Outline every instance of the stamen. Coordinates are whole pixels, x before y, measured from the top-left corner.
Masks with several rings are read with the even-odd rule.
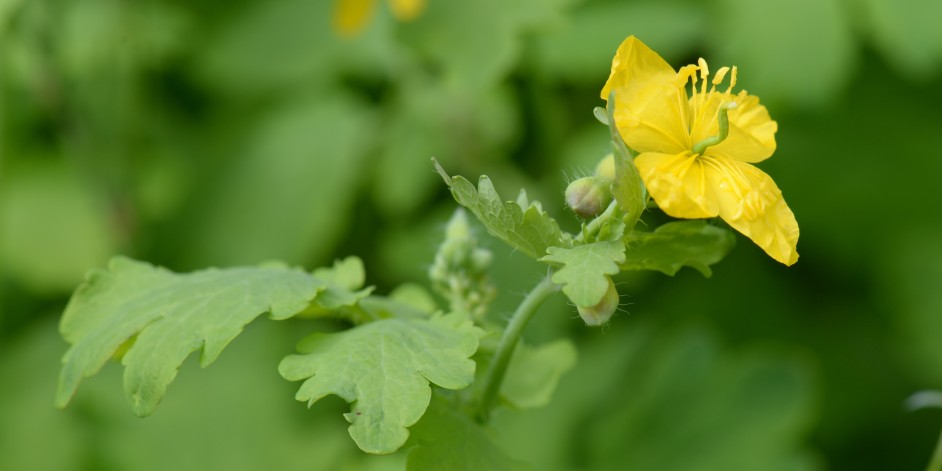
[[[736,66],[733,66],[731,72],[730,84],[726,92],[727,93],[729,93],[736,84],[737,78],[737,72],[738,70]]]
[[[728,109],[735,109],[737,105],[735,101],[725,103],[719,107],[718,115],[719,133],[716,135],[708,137],[695,144],[692,149],[693,154],[701,154],[710,146],[716,145],[722,142],[728,137],[729,131]]]
[[[711,83],[715,86],[720,84],[723,80],[731,68],[724,66],[719,69],[713,79]]]
[[[694,98],[697,94],[697,84],[698,80],[696,72],[697,68],[698,67],[690,65],[694,68],[692,68],[690,76],[691,88],[691,94]]]
[[[703,58],[699,58],[698,63],[700,71],[700,76],[703,81],[700,92],[702,94],[706,94],[707,78],[709,75],[709,69],[707,63]]]
[[[692,64],[681,67],[678,71],[676,77],[676,86],[680,88],[681,87],[685,87],[688,81],[693,75],[695,81],[695,74],[698,67]]]

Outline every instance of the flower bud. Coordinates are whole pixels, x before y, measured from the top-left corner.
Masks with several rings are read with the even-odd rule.
[[[494,256],[490,250],[482,248],[475,248],[470,255],[470,265],[472,270],[476,273],[481,273],[487,271],[490,267]]]
[[[579,216],[587,219],[598,215],[607,207],[612,198],[610,188],[611,180],[600,176],[592,176],[578,179],[569,184],[565,194],[567,205]]]
[[[615,163],[613,154],[609,154],[601,160],[597,165],[595,172],[596,175],[613,180],[615,179]]]
[[[588,326],[598,326],[607,323],[617,309],[619,304],[620,299],[617,291],[610,277],[606,277],[608,284],[608,289],[600,302],[594,306],[589,307],[577,306],[577,310],[582,318]]]

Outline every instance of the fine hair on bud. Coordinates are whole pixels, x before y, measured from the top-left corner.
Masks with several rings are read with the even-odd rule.
[[[608,178],[597,176],[590,176],[577,179],[569,184],[565,193],[566,202],[570,209],[580,217],[586,219],[594,217],[601,213],[608,205],[612,199],[611,188],[612,181]]]
[[[590,307],[577,306],[577,310],[579,314],[588,326],[598,326],[606,324],[617,310],[619,305],[620,297],[610,277],[606,277],[608,284],[608,288],[600,303]]]

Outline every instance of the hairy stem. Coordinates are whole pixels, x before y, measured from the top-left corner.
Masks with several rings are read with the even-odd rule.
[[[576,238],[577,241],[584,242],[597,234],[601,228],[603,223],[608,222],[613,216],[618,209],[617,202],[613,200],[609,205],[604,212],[585,225],[580,233]]]
[[[552,282],[551,277],[553,272],[551,270],[527,295],[515,311],[502,335],[491,363],[483,381],[484,386],[478,409],[478,421],[487,422],[497,399],[508,365],[520,337],[526,326],[544,300],[550,295],[558,291],[559,286]]]

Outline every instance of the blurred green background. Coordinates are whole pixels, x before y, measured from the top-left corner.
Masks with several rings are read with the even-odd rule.
[[[608,149],[607,129],[591,117],[616,47],[633,33],[677,67],[704,56],[714,66],[738,64],[740,86],[761,97],[779,126],[777,154],[760,166],[774,177],[801,225],[800,262],[786,269],[744,239],[708,280],[688,269],[671,278],[651,272],[619,277],[624,311],[604,328],[587,329],[560,295],[546,305],[526,334],[534,344],[568,336],[576,340],[581,358],[546,409],[498,414],[493,432],[509,454],[543,469],[718,470],[923,469],[942,424],[940,411],[905,412],[901,402],[914,391],[942,387],[942,163],[942,27],[942,3],[930,0],[712,0],[708,1],[430,0],[418,19],[396,22],[386,2],[378,2],[362,32],[346,37],[331,27],[332,2],[321,0],[82,0],[0,0],[0,469],[398,469],[403,458],[362,456],[346,435],[342,401],[329,397],[309,411],[292,399],[295,386],[279,378],[275,365],[311,327],[299,321],[256,322],[206,371],[189,359],[153,418],[135,419],[124,401],[117,363],[86,382],[67,411],[51,407],[60,358],[66,347],[56,332],[57,318],[86,271],[121,253],[181,271],[278,259],[311,268],[354,253],[365,259],[369,281],[383,293],[405,281],[422,281],[454,203],[428,161],[435,155],[452,174],[490,175],[506,199],[523,187],[572,230],[578,223],[561,205],[566,179],[588,172]],[[497,316],[506,316],[543,271],[538,264],[510,251],[479,229],[483,244],[496,252]]]

